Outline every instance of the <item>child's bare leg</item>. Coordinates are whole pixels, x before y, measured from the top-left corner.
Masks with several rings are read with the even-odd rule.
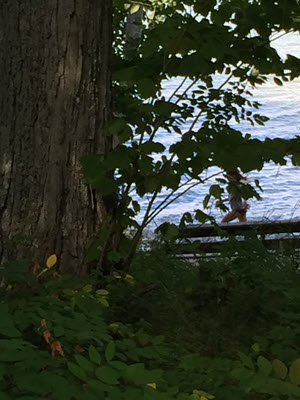
[[[224,221],[224,223],[229,222],[237,218],[238,218],[238,212],[236,211],[232,211],[230,212],[224,216],[222,220],[221,219],[222,224]]]
[[[237,212],[237,217],[239,220],[239,222],[246,222],[247,220],[246,213]]]

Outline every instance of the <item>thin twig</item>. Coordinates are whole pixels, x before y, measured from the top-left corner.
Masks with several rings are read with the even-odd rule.
[[[188,131],[189,131],[189,132],[193,130],[194,126],[195,126],[201,116],[203,112],[203,110],[200,110],[198,114],[191,125]]]
[[[195,78],[197,79],[194,79],[191,83],[178,98],[174,104],[176,104],[177,105],[180,101],[183,96],[199,81],[199,78]]]
[[[195,182],[195,183],[191,185],[182,192],[180,193],[171,200],[157,211],[157,212],[152,214],[152,217],[148,217],[150,218],[147,220],[147,225],[160,213],[171,204],[177,200],[177,199],[183,195],[188,191],[194,187],[202,183],[200,182]]]
[[[167,119],[159,118],[154,125],[154,129],[149,138],[149,141],[152,141],[156,133],[160,127],[160,125]],[[181,97],[185,95],[191,88],[191,87],[195,85],[199,79],[198,78],[191,82],[191,83],[183,92],[174,103],[176,105],[178,104],[181,99]],[[172,98],[180,89],[183,85],[187,78],[185,78],[173,93],[169,99],[168,101],[169,103]]]
[[[141,225],[141,229],[145,229],[143,228],[148,224],[147,221],[149,217],[150,212],[153,204],[158,194],[158,191],[154,192],[152,197],[151,200],[150,200],[144,216],[143,221]]]
[[[176,94],[182,87],[188,78],[189,77],[185,77],[180,84],[174,91],[171,95],[168,100],[169,103]]]
[[[220,175],[224,171],[220,171],[220,172],[213,174],[208,177],[204,179],[202,179],[198,182],[196,182],[188,187],[184,191],[180,193],[171,200],[165,204],[164,205],[165,201],[164,199],[149,216],[149,217],[145,226],[149,224],[157,215],[184,194],[194,187],[200,184],[202,184],[206,181],[216,176]],[[172,194],[176,192],[174,190]]]
[[[149,218],[151,218],[153,214],[157,211],[173,196],[175,192],[188,184],[193,180],[194,180],[194,178],[190,178],[190,179],[183,183],[179,185],[177,189],[174,190],[173,189],[171,193],[167,195],[157,207],[149,214]]]
[[[188,131],[191,132],[198,121],[200,117],[204,111],[202,110],[200,110],[198,114],[195,118]],[[216,90],[220,91],[231,79],[233,76],[234,70],[226,79]],[[239,69],[242,65],[243,63],[241,62],[239,66],[238,64],[235,70]]]

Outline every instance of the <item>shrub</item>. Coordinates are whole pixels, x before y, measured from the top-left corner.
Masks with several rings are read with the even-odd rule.
[[[94,290],[90,282],[82,282],[50,272],[43,275],[43,280],[38,280],[29,269],[27,263],[17,262],[4,265],[2,270],[3,284],[0,307],[1,314],[0,333],[0,399],[36,400],[43,398],[56,400],[99,399],[147,399],[174,398],[167,391],[160,398],[161,390],[153,388],[162,380],[163,370],[155,368],[147,369],[146,364],[159,360],[163,351],[162,338],[149,336],[141,331],[135,332],[128,326],[107,322],[106,314],[108,292],[104,289]]]
[[[2,281],[0,293],[0,400],[39,400],[207,400],[215,398],[221,400],[243,399],[248,400],[292,400],[300,398],[300,356],[299,352],[300,332],[298,273],[288,268],[284,261],[266,253],[264,258],[251,253],[246,259],[229,257],[208,263],[203,261],[198,265],[175,260],[160,252],[141,253],[134,262],[130,274],[114,273],[106,287],[99,288],[91,281],[60,275],[50,266],[42,270],[36,265],[32,271],[26,262],[7,263],[0,268]],[[230,342],[229,331],[240,334],[239,323],[249,330],[245,338],[239,337],[239,346],[224,348]],[[255,320],[254,324],[249,324],[245,310],[238,312],[239,302]],[[245,305],[245,299],[253,293],[258,297]],[[219,341],[223,344],[212,351],[208,348]],[[167,333],[167,337],[152,334],[148,332]],[[226,322],[233,309],[236,313]],[[249,351],[249,344],[254,339],[255,343]],[[159,324],[160,317],[166,318]],[[114,318],[120,315],[122,321]],[[263,325],[258,328],[258,321]]]

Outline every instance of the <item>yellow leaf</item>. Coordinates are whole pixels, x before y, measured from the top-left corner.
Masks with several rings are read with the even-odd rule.
[[[149,12],[147,13],[147,17],[151,20],[153,20],[155,16],[155,10],[151,12]]]
[[[260,72],[259,71],[258,69],[254,67],[254,69],[253,67],[250,73],[251,73],[251,76],[256,77],[258,76]]]
[[[200,398],[200,400],[206,400],[213,399],[216,397],[206,392],[201,390],[195,390],[197,389],[193,390],[193,394],[198,395]]]
[[[130,279],[134,280],[133,276],[129,274],[126,274],[125,278],[123,279]]]
[[[117,323],[111,323],[109,326],[109,327],[114,328],[120,327],[119,326],[119,324]]]
[[[139,11],[140,7],[140,6],[139,4],[135,4],[131,6],[130,10],[130,14],[133,14]]]
[[[115,279],[120,279],[123,277],[121,275],[115,272],[114,274],[113,274]]]
[[[52,268],[57,262],[57,256],[54,254],[52,255],[47,259],[46,264],[47,268]]]
[[[100,296],[105,296],[109,294],[109,293],[108,291],[103,289],[100,289],[96,291],[96,294]]]
[[[156,383],[148,383],[147,386],[152,387],[150,388],[156,389]]]
[[[104,297],[100,297],[98,301],[104,306],[107,307],[109,307],[109,303],[107,301]]]
[[[131,7],[131,4],[127,3],[124,4],[124,9],[127,10]]]
[[[130,284],[134,284],[134,277],[132,275],[128,274],[127,273],[124,279],[124,281],[125,281]]]

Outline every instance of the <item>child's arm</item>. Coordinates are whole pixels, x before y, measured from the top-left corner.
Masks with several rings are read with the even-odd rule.
[[[218,205],[223,203],[229,200],[229,198],[224,198],[226,199],[218,200],[217,200],[216,204]]]
[[[229,198],[224,198],[226,199],[217,200],[216,205],[216,206],[220,206],[221,205],[225,202],[229,200]]]

